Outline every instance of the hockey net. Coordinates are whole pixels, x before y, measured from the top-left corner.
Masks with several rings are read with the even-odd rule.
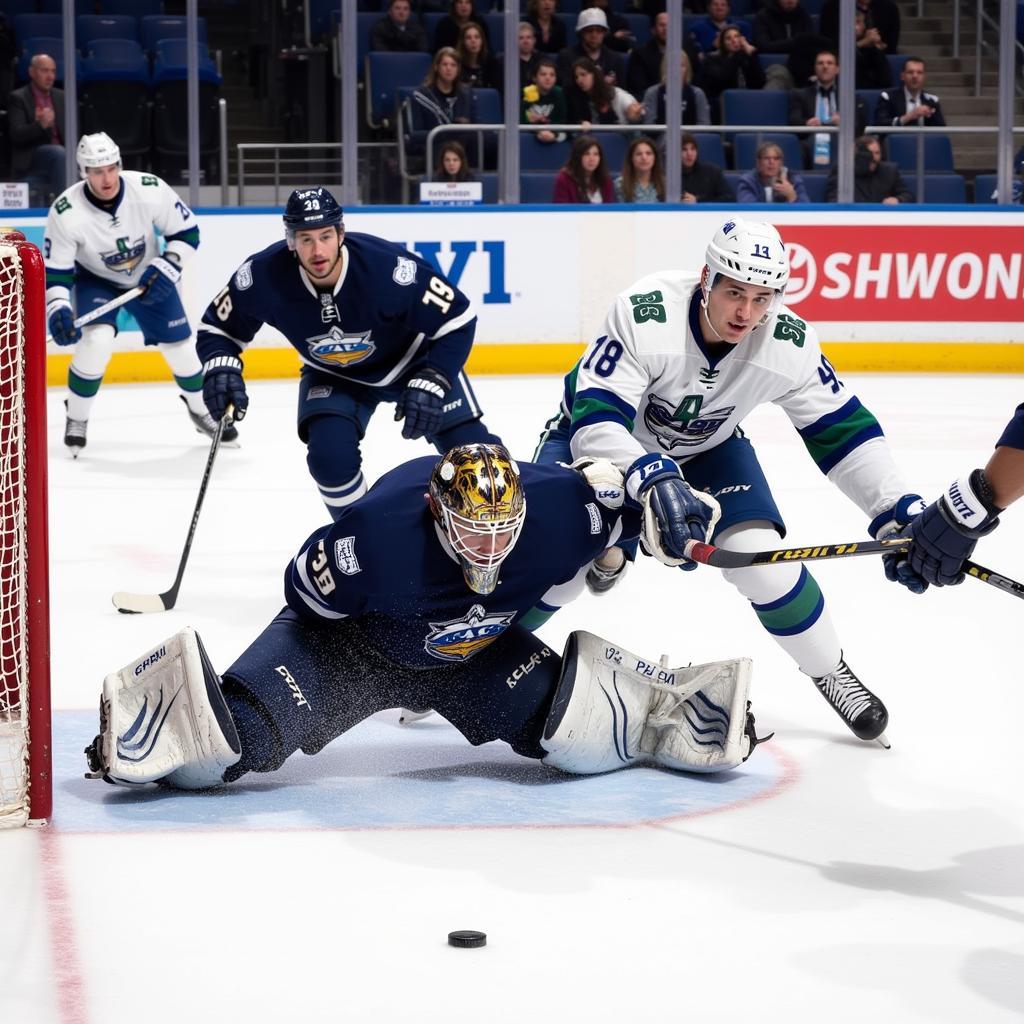
[[[0,229],[0,828],[46,822],[52,810],[50,731],[46,473],[45,344],[44,309],[45,276],[40,252],[17,232]]]

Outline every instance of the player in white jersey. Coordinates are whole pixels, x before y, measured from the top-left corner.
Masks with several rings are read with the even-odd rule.
[[[199,245],[199,231],[193,212],[162,179],[147,173],[122,170],[119,147],[104,132],[82,136],[77,148],[77,159],[82,180],[63,192],[49,210],[45,231],[46,309],[51,336],[59,346],[76,345],[68,376],[67,420],[64,443],[75,458],[85,445],[88,417],[111,355],[117,330],[115,309],[81,329],[75,327],[71,299],[72,287],[79,316],[103,305],[129,289],[142,285],[145,293],[125,305],[139,323],[146,345],[158,345],[172,372],[195,428],[212,436],[216,425],[207,412],[203,398],[203,372],[177,288],[183,267]],[[227,441],[238,435],[232,426],[223,435]],[[162,233],[165,245],[162,254],[157,232]]]
[[[786,249],[774,226],[735,219],[726,222],[709,244],[702,273],[666,271],[644,277],[615,299],[599,336],[567,378],[562,411],[543,436],[536,460],[547,462],[599,455],[613,460],[626,474],[628,493],[645,511],[645,546],[664,561],[691,570],[697,565],[682,556],[686,540],[705,540],[717,526],[714,543],[729,550],[752,551],[775,548],[786,528],[741,421],[762,402],[782,406],[820,469],[871,519],[870,532],[877,538],[897,531],[924,508],[919,496],[908,493],[877,420],[845,386],[821,351],[815,329],[781,304],[790,272]],[[764,627],[808,675],[858,738],[880,741],[889,717],[883,703],[849,669],[817,583],[802,564],[791,563],[724,571],[725,577],[747,598]],[[591,575],[592,589],[608,589],[626,564],[614,548]],[[887,556],[886,574],[913,588],[919,584],[903,556]]]

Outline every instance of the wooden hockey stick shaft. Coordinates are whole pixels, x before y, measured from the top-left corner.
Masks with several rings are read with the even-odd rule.
[[[135,614],[168,610],[174,608],[189,556],[200,513],[216,456],[225,429],[233,420],[234,407],[229,405],[224,415],[219,421],[212,440],[209,454],[197,497],[191,521],[174,582],[168,590],[160,594],[140,594],[125,592],[117,592],[112,597],[112,602],[119,612],[126,614]]]
[[[142,295],[146,289],[136,286],[102,305],[82,315],[74,320],[74,327],[80,328],[91,323],[112,311]],[[52,336],[48,334],[47,341],[52,340]]]

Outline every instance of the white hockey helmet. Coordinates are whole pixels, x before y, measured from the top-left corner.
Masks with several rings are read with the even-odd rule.
[[[80,175],[83,179],[87,177],[87,168],[105,167],[115,164],[120,168],[122,166],[120,150],[116,143],[104,132],[83,135],[79,141],[76,151],[76,156]]]
[[[760,285],[783,293],[788,283],[790,270],[787,251],[776,228],[769,223],[748,221],[736,218],[728,220],[715,234],[707,248],[705,258],[711,274],[709,286],[713,284],[716,276],[721,274],[745,283]]]

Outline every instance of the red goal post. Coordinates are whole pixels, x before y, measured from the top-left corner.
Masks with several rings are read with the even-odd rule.
[[[0,828],[29,824],[44,824],[52,814],[52,789],[50,713],[45,314],[45,273],[41,253],[19,232],[0,227]]]

